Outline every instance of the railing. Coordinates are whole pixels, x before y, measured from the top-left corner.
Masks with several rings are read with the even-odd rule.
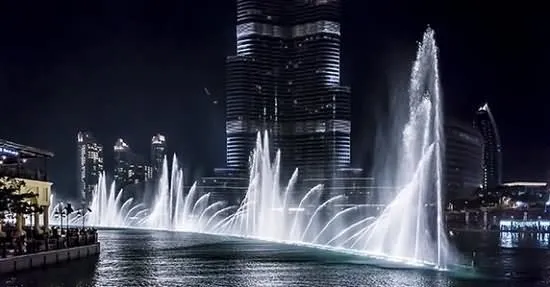
[[[2,258],[13,256],[37,253],[44,251],[63,249],[75,247],[84,246],[95,244],[98,242],[97,230],[88,228],[82,229],[75,228],[59,230],[60,229],[54,229],[51,235],[43,234],[37,234],[29,229],[25,236],[11,236],[14,232],[14,230],[4,228],[4,232],[9,236],[0,239],[0,254]]]

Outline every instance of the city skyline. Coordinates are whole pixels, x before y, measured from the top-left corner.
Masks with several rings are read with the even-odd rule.
[[[77,155],[62,152],[74,149],[74,136],[79,129],[93,131],[101,143],[112,143],[120,136],[132,143],[137,152],[144,154],[148,151],[150,135],[160,130],[171,139],[170,152],[177,152],[185,163],[197,165],[196,175],[206,175],[212,168],[223,166],[224,157],[223,91],[224,57],[233,54],[235,4],[231,1],[216,4],[221,9],[209,10],[214,2],[204,1],[200,3],[166,3],[163,7],[152,4],[149,10],[137,4],[130,10],[123,4],[109,4],[109,13],[98,7],[88,7],[101,16],[82,15],[95,26],[80,21],[67,28],[49,19],[67,19],[61,11],[76,8],[81,4],[72,4],[65,8],[44,6],[45,14],[29,11],[17,3],[11,3],[14,13],[1,20],[6,28],[6,44],[1,47],[0,66],[0,93],[8,96],[13,103],[48,116],[39,121],[15,110],[2,113],[0,120],[11,124],[0,127],[3,138],[52,150],[57,153],[51,164],[51,172],[57,189],[63,190],[76,186],[74,180],[63,178],[63,174],[71,172]],[[501,130],[505,175],[518,180],[543,180],[546,164],[543,158],[547,151],[547,136],[539,131],[545,129],[544,99],[537,81],[531,81],[519,71],[531,71],[540,75],[538,65],[543,62],[525,59],[520,63],[508,61],[507,53],[517,53],[518,46],[504,34],[508,25],[504,14],[493,24],[485,23],[481,11],[468,11],[468,23],[449,24],[443,20],[452,14],[441,6],[423,10],[427,4],[409,4],[407,13],[397,12],[385,19],[376,16],[377,12],[386,15],[394,3],[378,4],[349,1],[344,4],[342,73],[343,83],[352,87],[352,115],[355,125],[352,132],[354,165],[364,167],[370,158],[372,132],[378,119],[387,114],[380,103],[394,92],[390,85],[403,89],[398,82],[406,82],[415,41],[428,23],[437,31],[441,50],[441,72],[448,113],[467,120],[483,102],[489,101]],[[524,48],[526,57],[540,57],[545,45]],[[524,35],[535,41],[536,23],[526,22],[521,27],[532,32]],[[127,20],[136,15],[150,19],[150,23],[137,24]],[[532,164],[530,169],[515,167],[527,159]],[[521,113],[521,121],[506,121],[507,117]],[[32,21],[19,25],[20,15],[27,15]],[[409,11],[424,13],[421,18]],[[522,101],[517,101],[513,95],[521,95]],[[502,69],[504,61],[509,68]],[[39,44],[49,41],[45,47]]]
[[[4,108],[0,112],[0,235],[0,285],[35,286],[295,286],[495,286],[548,285],[550,276],[550,133],[546,79],[550,57],[545,10],[532,3],[499,4],[468,0],[458,2],[390,0],[386,1],[344,0],[153,0],[37,1],[1,2],[2,42],[0,46],[0,94]]]
[[[96,190],[101,176],[107,176],[115,181],[117,190],[122,189],[129,185],[134,185],[156,180],[161,176],[162,169],[164,161],[167,156],[166,152],[167,140],[165,136],[159,133],[152,136],[150,144],[150,153],[146,155],[134,152],[128,143],[122,138],[118,138],[113,146],[113,156],[105,158],[103,144],[98,141],[92,132],[88,131],[80,131],[77,135],[77,172],[78,182],[75,193],[66,194],[67,198],[73,198],[84,204],[90,204],[93,194]],[[129,193],[135,193],[135,188]],[[131,194],[126,194],[123,199],[124,199]],[[137,194],[133,194],[133,197],[137,198]]]

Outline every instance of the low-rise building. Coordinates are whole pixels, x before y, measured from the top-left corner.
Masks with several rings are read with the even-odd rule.
[[[50,152],[4,140],[0,140],[0,177],[3,180],[14,179],[19,180],[24,182],[24,186],[20,189],[20,194],[29,193],[33,193],[37,195],[29,200],[43,209],[41,214],[36,213],[32,215],[33,220],[32,225],[35,227],[42,227],[46,230],[49,225],[48,218],[49,220],[48,208],[50,204],[52,182],[49,181],[47,171],[47,161],[55,155]],[[25,218],[20,214],[14,216],[16,225],[19,231],[25,224]]]

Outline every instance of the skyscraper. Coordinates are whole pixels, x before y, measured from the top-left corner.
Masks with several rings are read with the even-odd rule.
[[[115,166],[114,177],[117,189],[120,189],[132,184],[136,184],[144,182],[152,178],[152,168],[141,156],[136,154],[130,149],[129,145],[125,143],[123,139],[119,138],[114,145],[115,161]],[[125,196],[130,197],[133,195],[125,194]]]
[[[151,146],[151,162],[153,174],[153,179],[157,179],[162,171],[163,161],[165,157],[167,152],[166,139],[164,135],[158,134],[152,137]]]
[[[79,196],[83,203],[86,204],[90,203],[94,190],[97,186],[100,174],[104,171],[103,148],[96,140],[91,132],[80,132],[77,134],[78,166],[78,188]]]
[[[483,156],[483,141],[480,132],[472,126],[471,121],[468,125],[454,119],[450,119],[445,121],[445,176],[446,196],[447,200],[458,199],[466,199],[470,198],[483,182],[482,162]]]
[[[291,0],[237,0],[236,55],[227,58],[226,97],[226,137],[227,167],[233,169],[244,169],[248,167],[249,155],[255,144],[257,131],[268,130],[276,147],[282,150],[282,164],[286,172],[296,167],[301,168],[302,172],[312,176],[329,176],[336,169],[349,167],[351,154],[350,89],[340,84],[340,0],[295,1]]]
[[[483,139],[482,179],[482,187],[485,189],[491,189],[496,187],[502,183],[502,150],[500,138],[495,120],[491,112],[487,103],[478,109],[474,123],[475,127],[480,131]]]

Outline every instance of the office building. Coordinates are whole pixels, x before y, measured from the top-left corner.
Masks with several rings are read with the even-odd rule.
[[[502,182],[502,148],[497,125],[487,103],[478,109],[474,123],[474,124],[481,134],[483,141],[482,177],[482,187],[485,189],[493,189],[499,186]]]
[[[480,132],[471,125],[454,120],[450,120],[445,123],[445,136],[446,140],[445,147],[445,189],[447,196],[447,200],[462,199],[468,199],[475,197],[475,191],[479,188],[482,183],[482,177],[483,141]]]
[[[77,155],[78,170],[78,197],[85,206],[91,202],[94,190],[97,188],[99,177],[104,172],[104,167],[103,146],[97,142],[92,133],[88,132],[79,132],[77,135],[77,148],[78,156]]]
[[[151,146],[151,157],[152,175],[155,180],[159,178],[162,171],[163,162],[165,158],[167,153],[167,148],[165,135],[158,134],[152,137]]]
[[[150,164],[141,156],[136,154],[131,150],[129,145],[121,138],[116,141],[114,146],[115,160],[114,180],[117,189],[122,189],[129,185],[142,183],[151,179],[153,175],[153,170]],[[123,198],[126,199],[132,197],[136,199],[143,195],[131,194],[131,192],[125,192]]]
[[[341,38],[340,15],[341,1],[241,0],[237,0],[236,45],[236,55],[228,57],[226,61],[226,135],[227,169],[244,170],[248,168],[250,154],[255,145],[258,131],[267,130],[270,134],[273,152],[278,147],[282,152],[283,178],[288,178],[295,167],[300,168],[302,177],[333,177],[336,170],[348,168],[350,164],[351,133],[350,110],[350,89],[340,84],[340,46]]]

